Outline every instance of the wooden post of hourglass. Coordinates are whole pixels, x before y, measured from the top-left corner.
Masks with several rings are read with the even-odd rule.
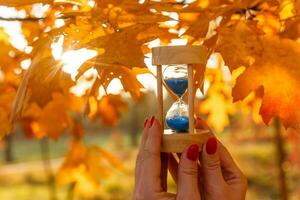
[[[175,133],[168,131],[170,130],[163,129],[162,145],[161,150],[163,152],[176,153],[180,153],[185,149],[192,144],[198,144],[201,151],[201,147],[206,141],[210,136],[209,130],[195,130],[194,125],[194,95],[193,86],[194,88],[193,77],[194,73],[193,64],[205,64],[207,59],[207,51],[205,47],[201,46],[163,46],[161,47],[157,47],[152,49],[152,63],[157,66],[157,87],[158,109],[159,120],[161,121],[162,126],[164,126],[163,94],[162,66],[162,65],[179,64],[186,64],[188,68],[188,96],[189,118],[189,133]]]
[[[162,67],[161,65],[157,65],[157,90],[158,106],[158,117],[160,118],[158,118],[161,124],[163,131],[164,129],[164,121],[163,104],[163,91],[162,93],[163,89],[162,74]]]
[[[193,66],[192,64],[188,64],[188,97],[188,102],[189,108],[188,106],[189,122],[189,133],[193,134],[195,133],[194,128],[194,95],[193,86],[194,88],[193,73]]]

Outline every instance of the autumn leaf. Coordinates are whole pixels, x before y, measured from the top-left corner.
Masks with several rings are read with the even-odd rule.
[[[222,58],[219,54],[215,54],[216,61],[215,65],[211,66],[206,71],[206,79],[209,83],[210,86],[207,91],[204,99],[199,101],[199,112],[207,116],[207,122],[215,131],[219,133],[223,131],[225,127],[229,125],[230,122],[229,119],[230,116],[236,113],[236,108],[232,101],[231,91],[230,80],[226,80],[223,73],[224,65]]]
[[[34,43],[35,48],[33,52],[34,57],[28,70],[26,71],[18,89],[14,102],[12,114],[12,121],[19,117],[22,112],[22,109],[31,102],[35,102],[42,107],[46,105],[52,98],[52,92],[68,92],[68,90],[74,83],[71,79],[69,75],[65,74],[62,70],[63,63],[59,60],[55,60],[55,59],[52,55],[51,49],[52,39],[61,31],[57,30],[52,33],[53,35],[43,37]]]
[[[221,53],[226,65],[228,65],[231,70],[233,70],[241,66],[248,66],[254,62],[254,60],[260,56],[263,50],[262,45],[258,39],[258,31],[254,30],[243,22],[240,21],[227,27],[221,28],[218,30],[219,32],[216,51]]]
[[[191,20],[191,22],[189,22],[188,28],[184,34],[191,37],[191,41],[200,40],[198,39],[205,38],[208,31],[209,25],[209,23],[211,19],[207,12],[203,12],[196,15],[196,19]],[[191,16],[189,16],[194,14],[188,13],[181,13],[180,16],[181,20],[180,20],[183,24],[184,26],[185,18],[188,19],[186,20],[190,19]]]
[[[111,81],[115,78],[119,79],[122,84],[125,91],[130,93],[133,98],[133,99],[138,100],[141,95],[141,93],[140,89],[144,87],[142,85],[137,79],[136,75],[132,70],[125,67],[120,67],[114,66],[114,67],[102,69],[99,74],[101,78],[99,80],[99,84],[103,86],[105,90],[108,86],[110,82]]]
[[[1,82],[0,84],[0,93],[1,91],[0,100],[0,138],[10,133],[12,129],[12,125],[10,121],[10,113],[13,99],[15,95],[15,89],[10,87],[4,87],[6,88],[1,87]]]
[[[49,102],[46,106],[42,108],[35,104],[31,104],[24,112],[21,119],[29,120],[26,122],[31,124],[29,126],[29,135],[33,135],[38,138],[41,138],[47,136],[53,139],[57,139],[67,128],[72,126],[73,122],[71,117],[68,112],[70,111],[69,103],[69,99],[59,93],[53,93],[53,100]],[[55,126],[52,125],[55,124]]]
[[[235,112],[234,107],[232,104],[232,99],[227,96],[223,96],[225,95],[220,91],[216,90],[216,88],[212,87],[209,90],[207,95],[208,95],[207,99],[202,102],[200,102],[200,113],[207,114],[208,116],[207,121],[210,126],[217,132],[219,133],[223,131],[225,127],[229,125],[229,115],[231,115]]]
[[[144,38],[141,40],[137,40],[139,33],[145,31],[153,25],[136,25],[123,29],[118,32],[106,35],[106,36],[96,38],[88,43],[89,48],[102,48],[106,51],[101,55],[97,57],[96,64],[100,66],[115,65],[121,65],[132,68],[133,67],[146,67],[144,61],[144,55],[142,51],[141,47],[144,43],[153,39],[153,37],[149,38]]]
[[[262,86],[263,92],[262,105],[260,109],[260,113],[262,116],[265,123],[268,124],[273,117],[278,116],[282,121],[286,128],[291,127],[299,129],[300,121],[300,113],[297,109],[300,96],[298,90],[300,82],[298,78],[300,74],[299,68],[300,62],[300,45],[296,42],[289,39],[281,39],[276,36],[266,36],[259,39],[264,49],[263,50],[260,59],[258,59],[249,67],[245,71],[237,80],[235,87],[233,89],[233,96],[235,101],[243,99],[252,91],[259,90]]]
[[[284,31],[280,33],[281,36],[287,38],[291,39],[296,40],[300,37],[300,17],[298,16],[293,18],[285,20],[285,27]]]
[[[72,141],[71,149],[69,153],[67,154],[64,162],[59,171],[57,175],[57,180],[59,184],[66,184],[71,183],[75,184],[75,192],[81,194],[89,196],[97,194],[101,191],[100,182],[102,179],[110,175],[112,168],[120,169],[121,163],[117,157],[101,148],[93,146],[89,147],[85,146],[80,140]]]
[[[127,103],[122,99],[120,95],[114,95],[110,94],[102,97],[98,102],[95,97],[91,96],[90,98],[89,96],[88,108],[87,112],[88,116],[92,119],[99,118],[101,118],[102,122],[107,125],[116,125],[120,117],[121,113],[127,110]]]

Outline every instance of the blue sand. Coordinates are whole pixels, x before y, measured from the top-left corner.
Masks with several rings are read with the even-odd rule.
[[[189,121],[188,117],[184,116],[172,116],[174,117],[170,117],[166,119],[166,124],[167,122],[168,127],[177,132],[187,132],[189,127]]]
[[[165,80],[165,82],[170,89],[178,96],[181,97],[185,92],[188,86],[188,81],[189,80],[181,78],[183,79],[169,79]]]

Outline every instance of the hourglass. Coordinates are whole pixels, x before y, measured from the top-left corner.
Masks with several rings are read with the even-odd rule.
[[[205,65],[207,58],[207,51],[205,47],[201,46],[163,46],[159,47],[152,48],[152,62],[157,68],[157,87],[158,109],[158,116],[163,127],[166,123],[166,128],[163,133],[161,152],[177,153],[181,152],[186,148],[192,144],[197,144],[201,147],[210,136],[209,131],[200,129],[195,130],[194,125],[195,122],[194,117],[194,99],[195,97],[193,75],[194,77],[194,64],[200,65],[199,64]],[[163,85],[174,95],[176,95],[177,99],[168,110],[164,118],[163,89]],[[188,97],[188,102],[186,103],[183,98],[186,94]]]
[[[187,132],[189,127],[188,108],[187,104],[184,102],[182,98],[185,93],[187,90],[188,85],[188,81],[187,66],[185,65],[168,65],[163,72],[163,80],[168,88],[178,97],[177,101],[173,103],[171,107],[167,112],[165,120],[167,125],[171,130],[176,132],[179,133],[183,133]]]

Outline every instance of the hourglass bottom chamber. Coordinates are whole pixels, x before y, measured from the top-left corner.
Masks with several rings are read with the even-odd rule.
[[[188,132],[189,126],[188,107],[186,103],[181,99],[178,99],[171,107],[167,113],[166,118],[166,123],[169,128],[174,131],[179,133],[183,133]]]
[[[181,132],[188,132],[189,122],[189,121],[188,117],[184,116],[172,116],[167,118],[166,117],[166,122],[169,128],[170,128],[175,131],[180,133]]]

